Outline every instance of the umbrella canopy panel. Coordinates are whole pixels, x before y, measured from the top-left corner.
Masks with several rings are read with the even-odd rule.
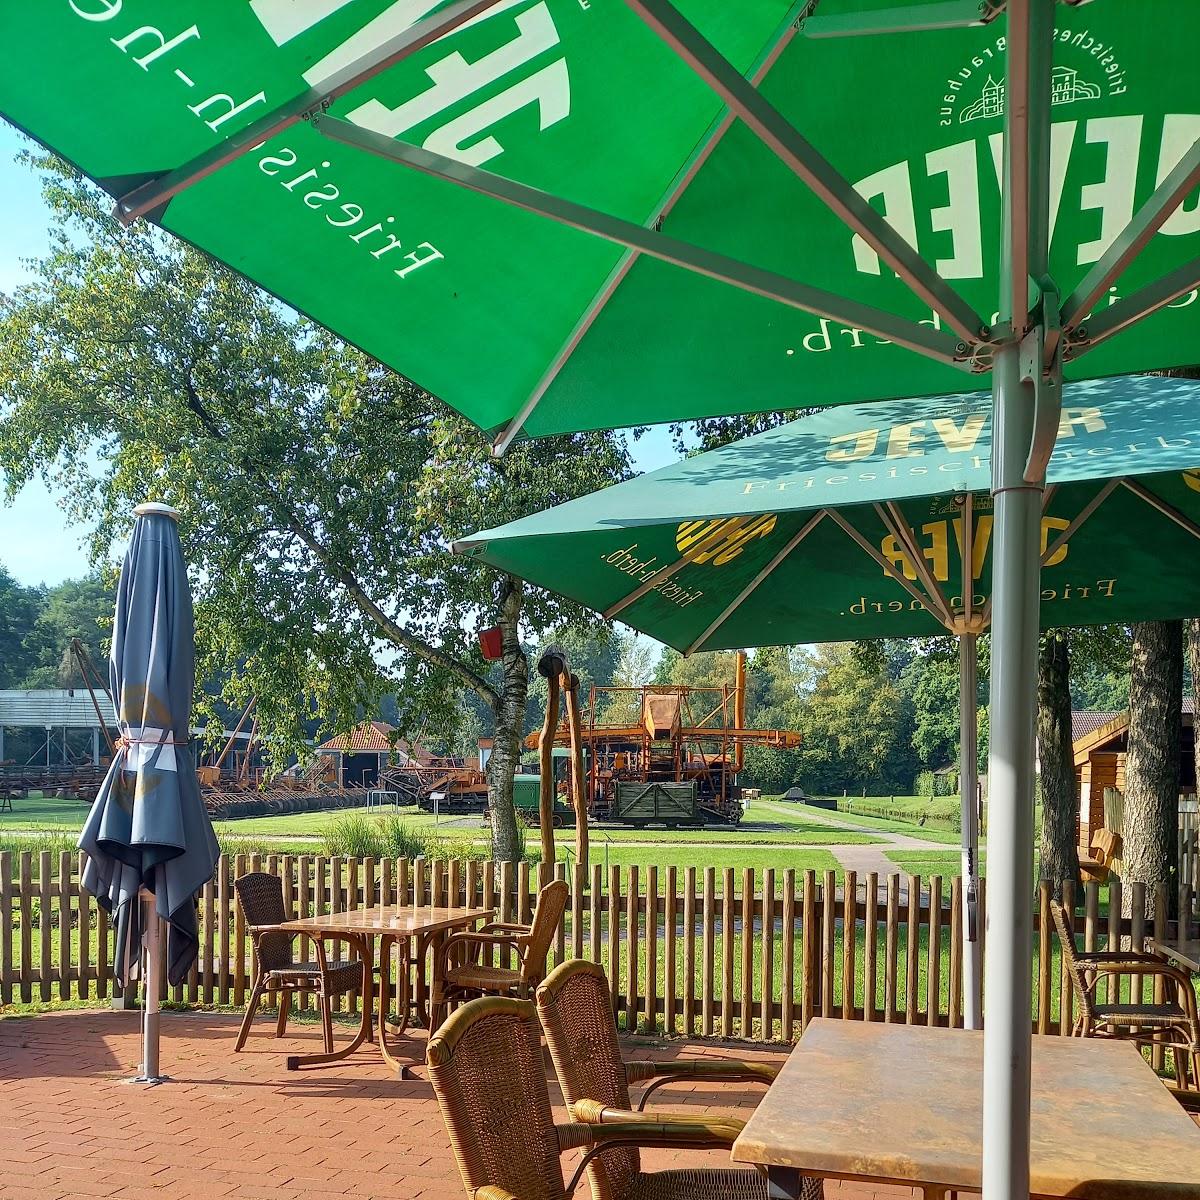
[[[465,540],[455,548],[615,617],[682,650],[942,634],[953,619],[971,609],[979,628],[991,595],[990,396],[963,396],[834,408]],[[1059,440],[1050,465],[1042,522],[1042,624],[1051,627],[1182,617],[1200,611],[1200,470],[1200,383],[1154,376],[1079,383],[1066,388]],[[974,590],[964,604],[963,543],[968,547]],[[964,518],[964,497],[971,496],[971,516]]]
[[[976,26],[827,41],[830,19],[881,9],[880,3],[778,0],[680,0],[706,64],[761,85],[734,121],[725,100],[638,15],[663,3],[582,3],[578,0],[452,0],[180,3],[156,16],[112,0],[75,0],[57,5],[6,5],[0,15],[0,112],[95,178],[125,205],[220,258],[500,436],[660,422],[715,414],[955,391],[972,368],[985,387],[997,304],[1006,18]],[[1135,4],[1059,5],[1052,90],[1051,270],[1064,302],[1174,168],[1189,174],[1200,118],[1192,51],[1200,37],[1200,7],[1171,0]],[[1135,329],[1068,343],[1068,378],[1163,366],[1193,358],[1200,304],[1187,286],[1170,305]],[[1200,255],[1200,204],[1185,188],[1183,200],[1094,304],[1098,314]],[[503,203],[460,186],[501,187],[508,180],[534,190]],[[855,208],[876,234],[856,235],[827,205]],[[925,357],[903,348],[912,333],[926,339]],[[833,181],[823,199],[801,177]]]

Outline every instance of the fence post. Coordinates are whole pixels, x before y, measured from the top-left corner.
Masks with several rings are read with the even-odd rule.
[[[794,1037],[795,940],[796,905],[795,900],[796,874],[794,868],[788,868],[784,873],[782,924],[783,931],[782,944],[782,997],[781,1030],[783,1042],[790,1043]]]
[[[715,898],[715,867],[709,866],[704,869],[702,921],[703,936],[701,1000],[702,1014],[702,1032],[705,1037],[712,1036],[714,1029],[715,940],[716,903]]]
[[[721,999],[721,1036],[728,1038],[733,1036],[734,990],[735,913],[734,878],[734,868],[725,868],[723,872],[722,899],[722,976]]]
[[[801,1021],[801,1031],[805,1030],[815,1014],[816,998],[816,965],[817,961],[816,912],[816,876],[814,870],[806,870],[804,874],[803,890],[802,943],[802,961],[803,991]]]

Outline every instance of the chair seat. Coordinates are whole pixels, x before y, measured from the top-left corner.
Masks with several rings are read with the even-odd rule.
[[[714,1169],[681,1169],[658,1172],[643,1172],[636,1176],[626,1200],[769,1200],[766,1179],[755,1170],[718,1168]],[[823,1200],[823,1184],[821,1178],[805,1177],[802,1192],[803,1200]]]
[[[1099,1004],[1095,1006],[1095,1018],[1098,1023],[1159,1028],[1188,1025],[1188,1017],[1179,1005],[1169,1002],[1140,1004]]]
[[[330,994],[338,994],[361,987],[363,979],[362,962],[358,960],[348,961],[336,961],[328,963],[326,971],[327,984]],[[291,984],[298,984],[303,987],[315,987],[319,985],[321,973],[318,964],[314,962],[303,962],[269,972],[267,978],[267,987]]]
[[[453,988],[494,992],[503,992],[520,985],[521,981],[520,971],[483,964],[465,963],[448,969],[445,973],[445,983]]]

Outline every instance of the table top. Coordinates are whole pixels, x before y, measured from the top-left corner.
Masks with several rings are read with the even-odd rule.
[[[923,1027],[819,1019],[813,1020],[732,1149],[738,1162],[795,1168],[829,1176],[978,1190],[981,1184],[982,1033]],[[1200,1196],[1200,1132],[1129,1042],[1037,1036],[1033,1038],[1031,1188],[1036,1197],[1086,1196],[1092,1200],[1137,1200],[1152,1196]]]
[[[1200,938],[1195,939],[1152,940],[1151,945],[1157,952],[1178,963],[1195,973],[1200,973]]]
[[[355,935],[390,935],[403,937],[449,930],[469,925],[491,917],[495,910],[491,908],[475,908],[386,905],[290,920],[283,923],[281,928],[295,932]]]

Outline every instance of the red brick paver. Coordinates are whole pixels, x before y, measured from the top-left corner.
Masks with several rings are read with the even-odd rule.
[[[128,1084],[139,1058],[138,1014],[95,1010],[0,1020],[0,1200],[75,1200],[76,1196],[123,1200],[281,1200],[333,1196],[395,1200],[462,1200],[464,1194],[429,1083],[393,1079],[371,1046],[331,1068],[289,1073],[284,1054],[314,1050],[318,1036],[311,1026],[300,1026],[296,1035],[278,1042],[268,1019],[260,1022],[242,1054],[233,1054],[235,1019],[209,1013],[163,1014],[162,1065],[173,1081],[154,1089]],[[749,1108],[760,1089],[714,1088],[693,1084],[687,1106],[712,1111]],[[827,1183],[829,1200],[895,1200],[912,1196],[911,1191]],[[651,1169],[679,1163],[727,1165],[728,1155],[646,1153],[645,1164]],[[721,1048],[638,1046],[638,1054],[725,1053]]]

